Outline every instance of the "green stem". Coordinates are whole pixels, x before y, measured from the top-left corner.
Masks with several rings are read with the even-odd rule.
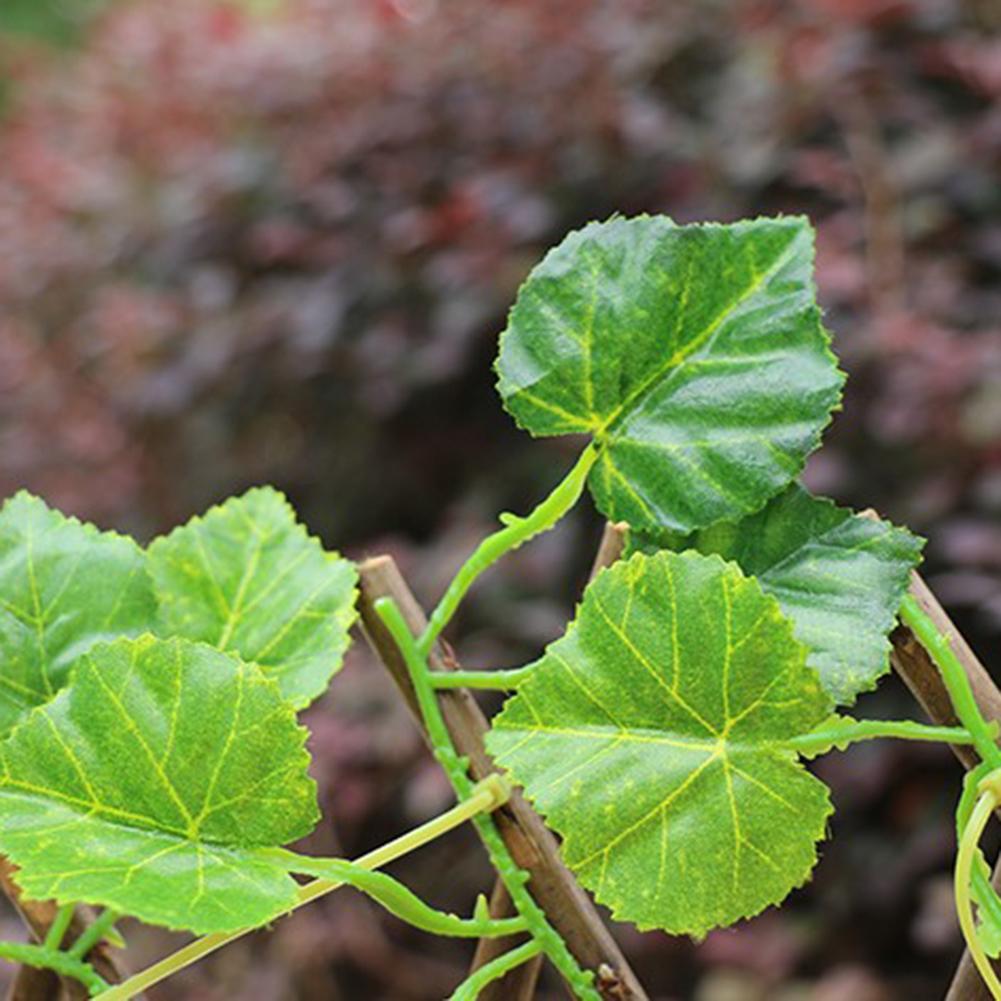
[[[451,619],[463,597],[480,574],[501,557],[537,535],[553,527],[576,503],[584,489],[587,477],[597,457],[596,445],[592,443],[586,447],[566,478],[528,516],[503,515],[505,527],[485,538],[459,570],[431,615],[427,626],[417,643],[422,660],[427,658],[436,639]]]
[[[845,719],[835,724],[828,724],[808,733],[792,737],[783,743],[806,755],[820,754],[835,748],[842,750],[851,743],[876,738],[897,738],[921,741],[942,742],[952,744],[974,744],[974,738],[968,730],[960,727],[931,726],[908,720],[863,720]]]
[[[581,968],[569,950],[564,940],[549,922],[545,914],[526,889],[528,874],[516,864],[492,819],[488,816],[478,816],[474,820],[494,867],[508,891],[516,910],[526,921],[532,937],[564,978],[577,997],[583,1001],[601,1001],[591,982],[592,975]],[[460,800],[465,798],[473,787],[473,781],[467,773],[468,762],[457,753],[431,683],[431,672],[400,610],[391,598],[383,597],[374,602],[374,607],[398,646],[408,668],[424,723],[436,757],[448,776]]]
[[[482,989],[490,983],[499,979],[511,970],[539,954],[542,950],[538,942],[532,940],[499,956],[485,964],[470,975],[456,990],[450,997],[448,1001],[475,1001]]]
[[[316,859],[281,851],[282,859],[291,871],[323,878],[354,887],[370,896],[384,908],[412,926],[436,935],[471,938],[508,936],[528,930],[523,917],[495,919],[479,914],[468,920],[432,908],[401,883],[386,874],[369,870],[354,863],[338,859]]]
[[[68,955],[77,959],[83,959],[99,942],[103,940],[109,929],[113,927],[120,915],[111,909],[105,909],[92,923],[85,928],[79,937],[67,951]]]
[[[75,904],[69,903],[60,907],[44,939],[44,946],[54,950],[59,949],[61,945],[66,932],[72,920],[75,910]]]
[[[959,720],[972,736],[973,742],[980,757],[995,768],[1001,768],[1001,750],[996,743],[997,731],[982,715],[962,664],[952,648],[947,637],[940,633],[934,622],[922,609],[912,595],[908,594],[903,599],[900,610],[900,618],[913,632],[937,665]]]
[[[971,878],[980,839],[992,814],[999,804],[994,789],[988,787],[983,791],[974,808],[961,837],[955,865],[954,888],[956,909],[962,931],[972,958],[994,1000],[1001,1001],[1001,984],[982,946],[976,927],[971,898]]]
[[[439,671],[429,672],[432,687],[436,689],[467,688],[475,689],[509,691],[514,689],[534,671],[534,664],[525,667],[507,670],[478,671],[474,670]]]
[[[106,989],[108,985],[90,964],[67,953],[41,945],[7,942],[0,942],[0,959],[29,966],[38,969],[48,969],[62,976],[76,979],[86,987],[92,996]]]
[[[475,787],[471,796],[448,811],[356,860],[355,865],[369,869],[379,868],[433,841],[484,812],[489,812],[506,802],[508,791],[499,776],[490,776]],[[211,934],[198,939],[100,995],[101,1001],[125,1001],[255,929],[247,928],[235,932]],[[320,878],[299,888],[297,901],[291,910],[295,910],[343,886],[340,881]]]

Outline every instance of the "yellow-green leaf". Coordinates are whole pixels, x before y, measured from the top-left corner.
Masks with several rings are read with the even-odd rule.
[[[745,573],[757,577],[766,593],[773,594],[793,623],[796,636],[810,648],[808,663],[818,671],[823,685],[839,704],[850,704],[860,692],[871,690],[889,669],[889,634],[914,567],[919,563],[923,539],[884,520],[858,515],[826,499],[815,497],[795,483],[760,511],[735,523],[724,522],[684,537],[676,533],[632,533],[630,546],[651,553],[662,547],[680,551],[690,548],[736,561]]]
[[[831,808],[826,787],[806,771],[787,741],[814,728],[829,716],[832,705],[775,600],[731,563],[693,553],[637,554],[605,571],[590,585],[568,633],[551,645],[493,723],[487,746],[564,840],[562,851],[568,866],[615,916],[640,926],[696,935],[756,913],[808,879]]]
[[[340,668],[354,618],[357,574],[352,564],[335,553],[325,552],[319,541],[309,536],[282,494],[271,488],[256,488],[215,508],[150,544],[149,567],[160,606],[160,634],[199,640],[258,664],[280,687],[285,697],[298,707],[305,706],[325,690],[333,674]]]
[[[296,899],[296,885],[273,849],[309,833],[317,821],[315,786],[307,774],[306,731],[296,724],[293,710],[259,669],[204,645],[182,640],[161,640],[148,636],[97,646],[78,660],[70,682],[54,700],[28,714],[0,748],[0,848],[19,868],[16,879],[27,897],[104,905],[152,923],[204,933],[233,930],[266,922],[286,910]]]
[[[47,507],[43,501],[23,491],[7,501],[0,512],[0,736],[6,733],[28,710],[47,701],[64,685],[74,660],[99,641],[136,634],[154,627],[156,608],[141,549],[131,539],[84,524]]]

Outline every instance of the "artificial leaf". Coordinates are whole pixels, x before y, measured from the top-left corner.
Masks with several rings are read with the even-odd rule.
[[[178,639],[162,640],[147,636],[97,646],[78,660],[69,684],[54,700],[32,711],[0,747],[0,848],[19,868],[17,880],[27,897],[102,904],[151,923],[203,933],[233,930],[267,922],[295,901],[296,886],[273,849],[310,832],[317,819],[314,783],[308,776],[305,734],[275,685],[255,666],[201,644]]]
[[[747,917],[776,902],[809,876],[830,810],[827,788],[806,771],[786,742],[827,720],[832,706],[774,598],[719,557],[663,552],[651,557],[639,553],[601,573],[588,588],[569,632],[551,645],[493,723],[487,747],[564,839],[563,857],[584,885],[619,918],[647,928],[694,934]]]
[[[793,484],[761,511],[735,523],[721,523],[687,536],[676,533],[632,533],[630,545],[647,553],[665,547],[678,551],[691,548],[735,561],[746,574],[756,576],[766,592],[776,596],[785,614],[793,620],[795,635],[810,648],[808,663],[818,671],[823,685],[839,704],[849,704],[860,692],[872,689],[889,667],[889,635],[913,568],[918,564],[924,540],[885,521],[856,514]]]
[[[325,552],[318,540],[309,536],[283,495],[270,488],[257,488],[230,500],[156,541],[149,548],[149,568],[160,604],[160,632],[205,642],[258,664],[296,707],[303,707],[323,692],[339,667],[348,644],[348,631],[355,618],[356,572],[353,564],[334,553]]]
[[[75,659],[97,642],[151,629],[155,620],[156,608],[141,549],[131,539],[95,528],[52,510],[41,500],[22,491],[5,503],[0,513],[0,735],[6,734],[28,710],[49,700],[61,688]]]
[[[762,219],[730,225],[677,226],[662,216],[593,223],[572,234],[546,256],[522,285],[500,342],[498,391],[519,425],[538,437],[581,432],[594,437],[600,454],[588,480],[602,513],[638,527],[689,531],[755,511],[797,476],[839,399],[842,381],[814,300],[812,227],[802,218]]]

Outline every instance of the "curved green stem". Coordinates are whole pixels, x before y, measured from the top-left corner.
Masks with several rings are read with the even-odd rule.
[[[517,913],[525,918],[531,935],[581,1001],[600,1001],[600,997],[592,985],[592,975],[581,968],[569,950],[564,940],[549,922],[545,914],[525,888],[529,875],[516,864],[492,819],[488,816],[477,816],[474,821],[497,872],[508,890]],[[460,799],[466,798],[474,784],[467,772],[468,762],[457,753],[440,708],[425,658],[395,602],[388,596],[374,602],[374,608],[393,637],[407,665],[421,712],[436,758],[443,767]]]
[[[995,768],[1001,768],[1001,750],[996,743],[997,737],[996,727],[987,722],[980,710],[963,666],[946,637],[939,630],[911,594],[906,594],[900,607],[900,618],[912,631],[938,666],[959,720],[972,736],[974,745],[981,758]]]
[[[69,903],[60,907],[44,939],[44,947],[52,949],[59,949],[61,945],[66,932],[72,920],[75,910],[75,904]]]
[[[479,671],[473,670],[439,671],[429,672],[430,684],[436,689],[468,688],[473,689],[508,691],[515,689],[534,671],[534,664],[525,667],[508,670]]]
[[[480,913],[468,920],[432,908],[401,883],[386,874],[369,870],[354,863],[338,859],[318,859],[301,856],[291,852],[282,852],[282,856],[291,871],[339,882],[360,890],[378,902],[381,906],[412,926],[436,935],[459,937],[501,937],[522,932],[527,929],[527,922],[521,917],[494,919]]]
[[[974,738],[968,730],[960,727],[931,726],[908,720],[857,720],[846,718],[835,723],[823,724],[816,730],[790,738],[783,743],[805,755],[821,754],[835,748],[842,750],[850,744],[860,741],[877,738],[895,738],[956,744],[974,744]]]
[[[406,855],[469,821],[479,814],[492,811],[507,800],[508,790],[498,776],[490,776],[474,788],[471,796],[437,817],[357,859],[354,864],[360,867],[375,869]],[[254,930],[247,928],[235,932],[211,934],[198,939],[101,994],[101,1001],[126,1001],[177,972],[196,962],[227,944]],[[291,910],[295,910],[341,887],[341,881],[320,878],[299,888],[297,902]]]
[[[576,463],[564,480],[528,516],[503,515],[504,528],[486,537],[461,567],[432,613],[427,627],[417,643],[422,659],[426,659],[436,639],[451,619],[463,597],[479,575],[501,557],[535,536],[553,527],[576,503],[584,488],[588,474],[597,457],[596,445],[592,442],[584,450]]]
[[[42,945],[7,942],[0,942],[0,959],[6,960],[39,969],[48,969],[62,976],[73,978],[83,984],[93,996],[106,989],[109,985],[93,968],[90,964],[65,952]]]
[[[984,919],[997,928],[1001,928],[1001,899],[990,881],[990,870],[982,854],[978,851],[975,855],[972,865],[971,880],[971,890],[972,896]],[[964,776],[963,788],[956,812],[957,844],[961,842],[965,830],[968,825],[980,793],[979,784],[993,769],[989,764],[982,762]]]
[[[955,867],[954,888],[956,909],[962,931],[972,958],[986,985],[995,1001],[1001,1001],[1001,984],[982,946],[976,927],[971,898],[971,879],[980,839],[992,814],[998,805],[997,794],[991,786],[986,786],[978,799],[961,837]]]
[[[482,989],[490,983],[500,978],[513,969],[539,954],[542,950],[538,942],[532,940],[497,957],[475,971],[453,992],[448,1001],[475,1001]]]

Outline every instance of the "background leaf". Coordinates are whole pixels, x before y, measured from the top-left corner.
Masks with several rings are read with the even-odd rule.
[[[160,604],[161,633],[202,641],[260,665],[297,707],[303,707],[324,691],[339,666],[349,641],[348,631],[355,618],[356,574],[353,564],[334,553],[325,553],[319,541],[309,536],[283,495],[271,488],[258,488],[229,500],[149,546],[149,566]]]
[[[591,434],[603,446],[589,482],[597,504],[607,517],[647,528],[664,527],[687,531],[755,511],[798,474],[839,399],[842,381],[814,300],[812,230],[804,218],[762,219],[730,225],[676,226],[663,216],[594,223],[569,236],[545,257],[524,282],[500,342],[498,388],[507,409],[532,435]]]
[[[51,509],[41,500],[22,491],[6,502],[0,512],[0,735],[6,734],[28,710],[49,700],[63,686],[72,663],[96,642],[150,630],[155,622],[156,608],[141,549],[129,538],[101,531]]]
[[[804,769],[782,741],[815,728],[832,709],[776,601],[720,558],[662,552],[650,558],[640,553],[602,573],[589,587],[568,634],[554,642],[493,724],[487,746],[564,839],[563,854],[571,869],[617,917],[648,928],[696,934],[755,914],[807,879],[831,809],[826,787]]]
[[[633,533],[630,546],[648,553],[662,547],[679,551],[689,548],[735,561],[745,573],[758,578],[764,590],[777,598],[784,613],[792,619],[796,636],[811,649],[807,662],[819,672],[822,684],[839,704],[850,704],[860,692],[874,688],[879,678],[889,670],[889,635],[912,571],[919,561],[924,540],[885,521],[855,514],[794,484],[759,512],[736,523],[722,523],[688,536],[671,533]]]
[[[275,686],[255,667],[198,643],[145,637],[97,647],[80,659],[69,685],[56,698],[27,717],[0,750],[0,848],[20,869],[16,879],[28,897],[107,905],[148,922],[201,933],[230,930],[262,923],[280,914],[295,898],[295,883],[266,850],[310,833],[318,818],[314,783],[308,776],[305,734]]]

